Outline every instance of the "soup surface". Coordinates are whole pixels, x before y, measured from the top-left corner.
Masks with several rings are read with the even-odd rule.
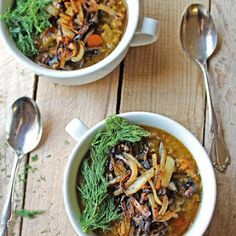
[[[94,229],[97,235],[110,236],[154,235],[179,236],[183,235],[189,228],[193,222],[198,210],[201,199],[201,180],[196,163],[191,154],[184,145],[171,135],[162,130],[150,127],[139,127],[146,132],[141,135],[139,141],[119,141],[113,147],[112,145],[104,152],[106,156],[105,169],[103,174],[104,178],[107,182],[107,193],[105,202],[111,200],[114,204],[114,209],[105,214],[96,212],[97,215],[101,214],[97,222],[101,222],[106,216],[112,212],[116,212],[119,216],[111,215],[115,220],[111,221],[108,227],[95,227],[99,224],[97,223],[90,230]],[[110,131],[105,134],[98,134],[98,139],[94,140],[97,145],[99,139],[104,143],[111,142],[112,136],[117,134],[126,137],[126,131],[122,130],[123,125],[120,125],[119,132],[113,127],[114,134]],[[86,200],[86,193],[82,191],[78,191],[78,201],[85,214],[89,207],[84,208],[84,200]],[[81,175],[89,174],[88,166],[79,171],[78,178],[81,190],[84,183],[81,179]],[[82,228],[85,221],[91,220],[90,215],[82,218]],[[91,164],[89,155],[92,153],[88,153],[87,163]],[[131,132],[131,136],[135,134],[136,130]],[[86,182],[91,182],[91,176]],[[89,152],[95,152],[92,148]],[[106,208],[102,208],[105,213]],[[91,147],[95,147],[93,143]],[[93,204],[92,200],[89,204]],[[109,137],[105,135],[112,135]]]
[[[201,181],[197,166],[191,154],[185,146],[174,137],[162,130],[150,127],[143,127],[150,132],[151,136],[134,145],[132,144],[124,143],[122,148],[119,144],[116,148],[126,149],[136,157],[142,165],[148,169],[151,168],[153,160],[152,155],[159,154],[160,144],[162,142],[168,156],[172,157],[175,163],[173,173],[168,186],[169,187],[157,186],[156,191],[158,197],[162,202],[166,199],[168,199],[168,205],[165,211],[157,222],[150,226],[151,230],[149,232],[145,232],[145,227],[150,223],[149,218],[145,221],[137,218],[138,213],[131,218],[129,233],[126,228],[128,222],[124,220],[115,222],[112,226],[112,229],[106,233],[98,231],[98,235],[111,236],[126,235],[128,236],[131,230],[135,230],[134,236],[141,227],[140,234],[151,235],[182,236],[188,229],[196,216],[199,207],[201,196]],[[133,195],[143,207],[148,200],[145,196],[147,196],[149,192],[152,192],[149,183]],[[126,211],[129,215],[132,210],[132,205],[128,205],[126,200]],[[118,202],[117,207],[120,207],[122,197],[118,196],[114,198]],[[163,205],[154,204],[160,213]],[[174,212],[171,218],[170,216],[163,220],[169,212]],[[156,185],[157,180],[153,179],[153,183]],[[141,155],[140,159],[135,154]],[[147,204],[148,208],[151,208],[148,202]],[[138,153],[135,149],[139,149]],[[146,161],[142,160],[146,157]],[[153,215],[151,217],[153,221]]]
[[[53,3],[47,7],[47,11],[50,15],[51,26],[42,32],[35,42],[39,53],[34,59],[38,64],[54,69],[67,70],[79,69],[90,66],[100,61],[110,54],[116,47],[120,41],[124,32],[126,24],[126,18],[127,10],[125,0],[53,0]]]

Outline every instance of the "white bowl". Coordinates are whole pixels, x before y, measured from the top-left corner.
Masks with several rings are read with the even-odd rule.
[[[17,47],[14,41],[11,37],[7,28],[4,23],[0,21],[0,33],[3,40],[14,56],[22,62],[26,66],[39,75],[45,76],[52,81],[60,84],[71,85],[79,85],[89,83],[97,80],[102,78],[114,70],[124,58],[130,46],[132,46],[132,41],[134,38],[133,46],[146,45],[155,42],[157,39],[157,32],[158,23],[156,20],[148,18],[141,22],[140,27],[140,32],[137,32],[137,36],[135,39],[134,37],[138,24],[139,20],[140,6],[139,0],[126,0],[127,4],[128,13],[127,26],[123,37],[118,45],[111,54],[101,61],[96,64],[86,68],[77,70],[69,71],[62,71],[50,69],[44,67],[37,64],[23,54]],[[7,8],[11,7],[16,0],[9,0],[7,1],[0,1],[0,14],[3,14]]]
[[[200,236],[205,232],[211,220],[214,211],[216,199],[216,181],[214,171],[210,159],[202,146],[199,142],[188,130],[178,123],[171,119],[157,114],[144,112],[132,112],[119,115],[131,122],[140,125],[145,125],[161,129],[169,133],[178,139],[182,143],[183,143],[192,154],[197,164],[202,181],[202,196],[199,210],[193,223],[186,233],[185,236]],[[89,129],[80,121],[78,119],[74,119],[66,128],[67,132],[71,134],[78,142],[70,156],[65,170],[63,191],[66,210],[70,220],[77,234],[84,236],[88,235],[83,232],[80,226],[80,211],[77,198],[76,185],[78,170],[82,159],[88,150],[88,149],[93,138],[97,131],[104,128],[105,121],[104,120],[93,127]],[[93,233],[89,235],[94,235]]]

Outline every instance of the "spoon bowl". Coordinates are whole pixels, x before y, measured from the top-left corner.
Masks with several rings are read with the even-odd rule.
[[[26,97],[22,97],[14,102],[9,112],[7,120],[6,129],[6,137],[7,141],[11,147],[15,150],[18,155],[29,153],[31,151],[37,146],[41,138],[42,134],[42,125],[41,116],[38,108],[35,102],[30,98]]]
[[[180,39],[183,50],[195,61],[200,61],[201,63],[205,63],[207,59],[211,56],[215,49],[217,45],[217,34],[214,23],[212,17],[207,9],[203,5],[199,4],[191,4],[186,10],[183,15],[181,23],[180,32]]]
[[[11,220],[12,212],[14,186],[17,173],[20,164],[24,156],[31,151],[36,148],[40,141],[42,134],[42,122],[40,112],[38,108],[36,103],[31,98],[25,97],[21,97],[14,102],[9,111],[6,127],[6,137],[7,141],[11,147],[15,150],[16,154],[15,160],[13,166],[10,180],[9,185],[9,191],[6,198],[2,213],[1,220],[1,236],[7,236],[7,226]]]

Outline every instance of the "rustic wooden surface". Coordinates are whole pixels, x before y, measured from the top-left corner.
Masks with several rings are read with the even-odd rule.
[[[179,42],[179,22],[182,12],[188,4],[197,1],[183,0],[167,0],[163,1],[151,0],[144,0],[143,5],[143,14],[152,17],[158,18],[161,22],[160,39],[156,44],[146,47],[131,49],[122,65],[106,78],[92,84],[82,86],[68,87],[53,84],[43,78],[35,79],[33,73],[26,69],[12,58],[4,46],[0,45],[0,141],[0,208],[2,208],[10,175],[13,151],[4,145],[4,131],[7,109],[15,98],[25,95],[35,98],[41,110],[44,122],[44,131],[42,141],[38,149],[31,153],[27,164],[35,169],[34,173],[29,170],[26,182],[17,182],[17,208],[34,209],[46,210],[44,214],[32,220],[25,219],[22,221],[16,217],[11,225],[11,235],[33,236],[44,235],[63,235],[74,236],[75,232],[70,224],[64,208],[62,192],[63,175],[68,156],[75,143],[64,131],[66,125],[73,117],[79,117],[90,127],[108,115],[118,112],[133,111],[150,111],[166,115],[178,121],[191,130],[208,150],[210,141],[208,131],[205,95],[200,71],[194,63],[184,55]],[[232,155],[236,152],[236,144],[233,138],[236,132],[236,81],[233,77],[236,73],[236,58],[235,54],[236,46],[235,5],[233,0],[197,0],[211,9],[220,38],[220,48],[210,63],[212,82],[215,104],[225,132],[226,141],[233,159],[230,166],[225,174],[216,173],[217,177],[218,191],[217,207],[211,224],[206,234],[212,236],[224,235],[229,236],[235,235],[236,229],[236,199],[235,195],[236,183],[236,163]],[[32,159],[35,155],[39,156],[37,162]],[[23,168],[25,163],[21,163]]]
[[[14,101],[16,99],[21,96],[27,96],[32,97],[34,89],[34,75],[30,70],[26,69],[13,58],[9,52],[1,42],[0,45],[0,209],[2,209],[8,187],[9,178],[11,173],[12,165],[14,158],[14,153],[12,149],[6,144],[5,139],[5,127],[7,114],[9,107]],[[15,200],[15,207],[21,210],[24,196],[24,181],[22,181],[17,178],[14,198]],[[14,217],[13,220],[14,224],[11,228],[11,234],[20,235],[20,231],[21,223],[19,218]],[[18,173],[22,174],[24,167],[24,163],[23,161],[20,169]]]
[[[236,146],[235,138],[236,130],[236,82],[235,78],[236,72],[236,57],[235,53],[236,47],[236,24],[235,26],[236,16],[234,13],[236,9],[235,1],[231,0],[213,0],[211,4],[211,11],[217,27],[219,39],[219,49],[210,61],[210,66],[212,82],[212,86],[214,93],[214,97],[216,108],[218,112],[218,116],[222,122],[222,125],[224,129],[225,139],[231,154],[231,164],[225,174],[216,173],[218,188],[218,193],[216,209],[211,225],[210,224],[208,235],[224,235],[231,236],[235,235],[236,229],[236,199],[235,195],[236,183],[236,162],[235,158]],[[205,141],[207,146],[209,146],[209,136],[206,135]]]
[[[62,190],[64,170],[68,156],[75,143],[64,131],[66,124],[74,117],[80,117],[89,127],[95,124],[111,113],[115,114],[116,108],[116,101],[119,73],[118,69],[105,79],[93,84],[77,87],[66,87],[52,84],[45,80],[40,80],[38,86],[37,101],[41,109],[44,120],[45,127],[44,137],[42,145],[33,155],[37,154],[39,158],[34,164],[31,160],[30,164],[35,165],[39,170],[35,173],[30,173],[28,178],[26,190],[25,205],[25,209],[39,209],[46,210],[46,213],[33,220],[24,219],[22,231],[22,235],[76,235],[69,222],[64,208]]]

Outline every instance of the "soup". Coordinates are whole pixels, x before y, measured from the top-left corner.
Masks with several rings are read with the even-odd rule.
[[[7,11],[0,19],[4,20],[10,32],[18,47],[25,55],[29,57],[37,63],[45,67],[58,70],[74,70],[84,68],[95,64],[107,57],[118,45],[123,35],[126,26],[127,8],[125,0],[33,0],[17,0],[15,6]]]
[[[198,210],[201,198],[201,180],[196,163],[191,154],[182,143],[179,142],[176,138],[162,130],[151,127],[139,127],[145,131],[149,135],[143,135],[141,139],[135,142],[127,140],[119,141],[108,150],[105,165],[104,178],[107,182],[107,193],[111,198],[114,204],[114,208],[120,216],[117,220],[111,221],[107,230],[95,228],[97,235],[110,236],[153,235],[179,236],[184,234],[189,228],[194,220]],[[80,195],[78,200],[81,204],[84,195]],[[84,182],[80,182],[81,190]],[[81,171],[83,176],[86,171]],[[122,135],[125,131],[120,130]]]
[[[74,0],[64,0],[60,1],[54,1],[47,9],[51,15],[50,19],[52,26],[48,28],[41,34],[37,40],[37,46],[39,53],[35,58],[35,62],[54,69],[60,69],[69,70],[78,69],[90,66],[100,61],[110,54],[116,47],[120,41],[124,31],[126,23],[126,6],[124,0],[102,0],[98,1],[94,0],[82,0],[78,1]]]

